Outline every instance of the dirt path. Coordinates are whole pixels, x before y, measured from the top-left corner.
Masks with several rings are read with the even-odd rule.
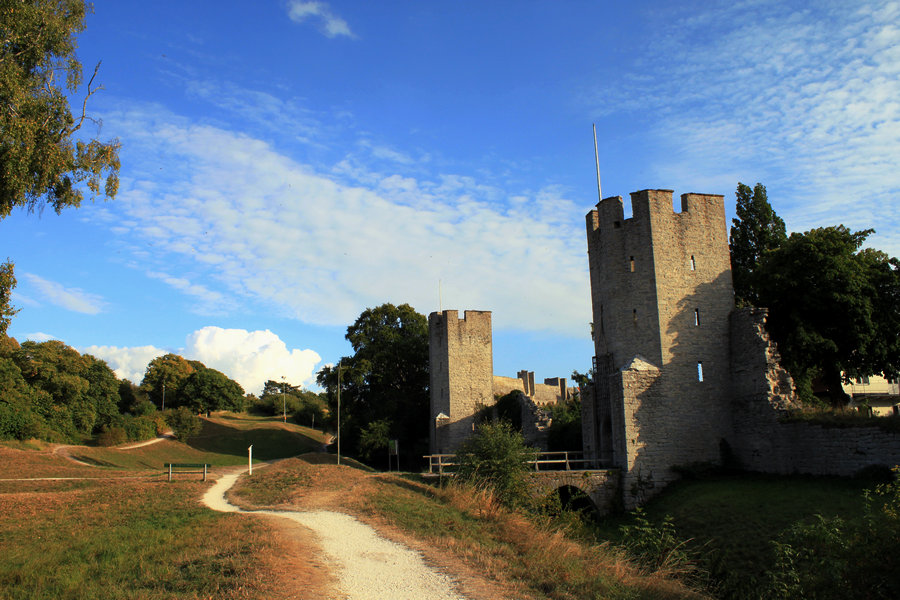
[[[317,535],[319,544],[336,570],[340,588],[340,597],[349,600],[377,600],[388,598],[395,600],[465,600],[449,577],[427,566],[417,552],[380,536],[369,526],[346,514],[323,510],[307,511],[244,511],[226,500],[225,495],[243,471],[223,475],[204,495],[202,502],[214,510],[225,512],[245,512],[289,519],[310,529]]]

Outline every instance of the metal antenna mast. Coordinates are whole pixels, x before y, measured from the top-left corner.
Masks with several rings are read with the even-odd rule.
[[[599,159],[597,139],[596,129],[596,125],[592,123],[593,129],[594,144],[595,150],[596,172],[598,192],[598,201],[602,201],[601,183],[600,174]]]

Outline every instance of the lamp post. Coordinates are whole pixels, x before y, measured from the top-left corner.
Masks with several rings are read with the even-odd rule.
[[[339,360],[338,367],[338,376],[337,399],[337,464],[340,465],[340,404],[341,382],[341,363]]]
[[[162,403],[161,410],[164,411],[165,409],[165,382],[163,382],[162,387]]]
[[[282,375],[282,389],[283,411],[283,422],[286,423],[286,413],[285,390],[285,377],[286,376]]]

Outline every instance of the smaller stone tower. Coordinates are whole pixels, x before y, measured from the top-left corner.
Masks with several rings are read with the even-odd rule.
[[[430,449],[433,454],[453,453],[465,439],[472,434],[474,427],[474,414],[479,407],[493,405],[493,377],[491,311],[464,311],[464,319],[459,319],[457,310],[446,310],[429,314],[431,424]]]

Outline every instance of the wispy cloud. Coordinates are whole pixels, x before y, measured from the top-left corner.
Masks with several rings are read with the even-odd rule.
[[[201,284],[194,283],[185,277],[175,277],[163,272],[147,271],[146,276],[162,281],[173,288],[193,298],[201,303],[194,306],[194,312],[201,314],[221,314],[235,307],[233,303],[223,293],[213,290]],[[187,254],[196,251],[189,241],[180,242],[174,241],[171,249]]]
[[[293,21],[299,23],[309,20],[317,21],[322,32],[326,37],[333,38],[340,36],[355,37],[348,24],[344,19],[334,14],[326,2],[298,0],[291,0],[288,5],[288,16]]]
[[[513,194],[470,177],[451,173],[419,178],[395,171],[373,172],[364,162],[349,159],[326,171],[297,162],[264,141],[216,127],[192,125],[157,109],[107,117],[107,122],[128,126],[129,151],[151,156],[164,173],[123,179],[115,209],[126,214],[111,221],[123,241],[137,239],[155,248],[154,254],[135,252],[135,259],[149,272],[177,287],[216,300],[222,296],[278,307],[281,314],[315,324],[347,324],[363,309],[386,301],[411,303],[424,313],[438,308],[438,281],[442,281],[444,306],[496,310],[495,326],[582,335],[589,318],[589,294],[580,210],[558,189],[520,190]],[[182,277],[185,272],[205,273],[202,277]]]
[[[595,100],[599,112],[648,119],[665,147],[656,163],[659,179],[671,186],[708,184],[733,188],[738,179],[768,184],[775,207],[796,231],[842,222],[853,228],[877,227],[879,234],[871,242],[900,255],[900,37],[900,3],[890,0],[872,0],[865,2],[824,2],[807,5],[771,0],[704,3],[702,12],[684,7],[659,10],[650,17],[650,27],[662,33],[648,44],[626,79],[605,84],[622,91],[615,103]]]
[[[78,288],[68,288],[57,282],[51,281],[30,273],[25,273],[24,278],[40,292],[42,300],[71,311],[87,314],[98,314],[103,310],[105,303],[101,297],[84,291]]]

